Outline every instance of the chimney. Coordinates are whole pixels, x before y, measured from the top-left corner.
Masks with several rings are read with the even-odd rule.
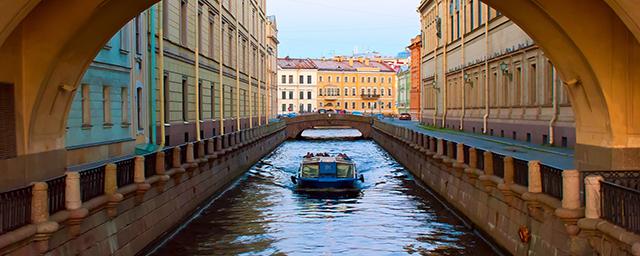
[[[370,65],[370,61],[369,58],[365,58],[365,66],[369,66]]]
[[[350,58],[349,61],[349,66],[352,67],[353,67],[354,63],[354,59],[352,58]]]

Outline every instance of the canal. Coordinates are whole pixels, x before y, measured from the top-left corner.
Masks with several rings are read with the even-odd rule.
[[[229,189],[213,200],[192,218],[190,222],[171,234],[151,252],[156,255],[401,255],[405,254],[424,255],[495,255],[491,247],[469,229],[437,200],[383,149],[371,140],[334,140],[298,140],[285,142],[255,165]],[[346,196],[336,195],[311,195],[295,192],[290,176],[295,174],[305,152],[346,153],[354,159],[360,172],[366,177],[359,194]],[[325,130],[312,132],[316,136],[325,137],[329,135],[353,135],[353,131]]]

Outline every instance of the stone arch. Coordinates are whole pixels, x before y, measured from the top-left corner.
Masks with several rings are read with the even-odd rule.
[[[592,0],[570,1],[540,0],[482,0],[511,19],[534,39],[557,68],[569,91],[576,119],[576,166],[581,169],[621,169],[636,168],[640,165],[630,157],[640,157],[640,122],[634,120],[640,107],[640,72],[635,72],[640,65],[640,51],[638,22],[640,14],[640,8],[625,0]]]
[[[83,74],[97,53],[103,46],[124,24],[159,0],[80,0],[58,1],[18,0],[16,1],[4,1],[0,6],[0,40],[0,82],[11,85],[15,88],[17,159],[10,165],[30,170],[36,170],[40,173],[63,170],[65,165],[65,148],[65,133],[67,117],[74,94]]]
[[[287,138],[292,139],[299,138],[303,131],[309,129],[320,126],[343,126],[350,127],[359,131],[364,138],[370,138],[372,126],[372,119],[369,117],[355,116],[351,115],[319,114],[314,114],[312,115],[304,115],[286,119],[286,130]]]

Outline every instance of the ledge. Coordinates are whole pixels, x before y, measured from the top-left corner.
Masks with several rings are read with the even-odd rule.
[[[599,231],[627,245],[633,249],[633,255],[639,255],[640,251],[640,235],[630,232],[623,228],[607,221],[602,219],[595,219],[583,218],[577,221],[578,227],[585,230]]]

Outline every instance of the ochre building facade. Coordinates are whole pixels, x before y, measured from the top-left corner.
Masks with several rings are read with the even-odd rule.
[[[477,0],[469,1],[444,1],[424,0],[419,7],[422,31],[421,64],[422,96],[422,112],[421,121],[429,125],[526,141],[538,144],[550,144],[556,146],[571,147],[575,145],[575,121],[568,94],[560,76],[551,62],[527,34],[510,20],[491,8]]]

